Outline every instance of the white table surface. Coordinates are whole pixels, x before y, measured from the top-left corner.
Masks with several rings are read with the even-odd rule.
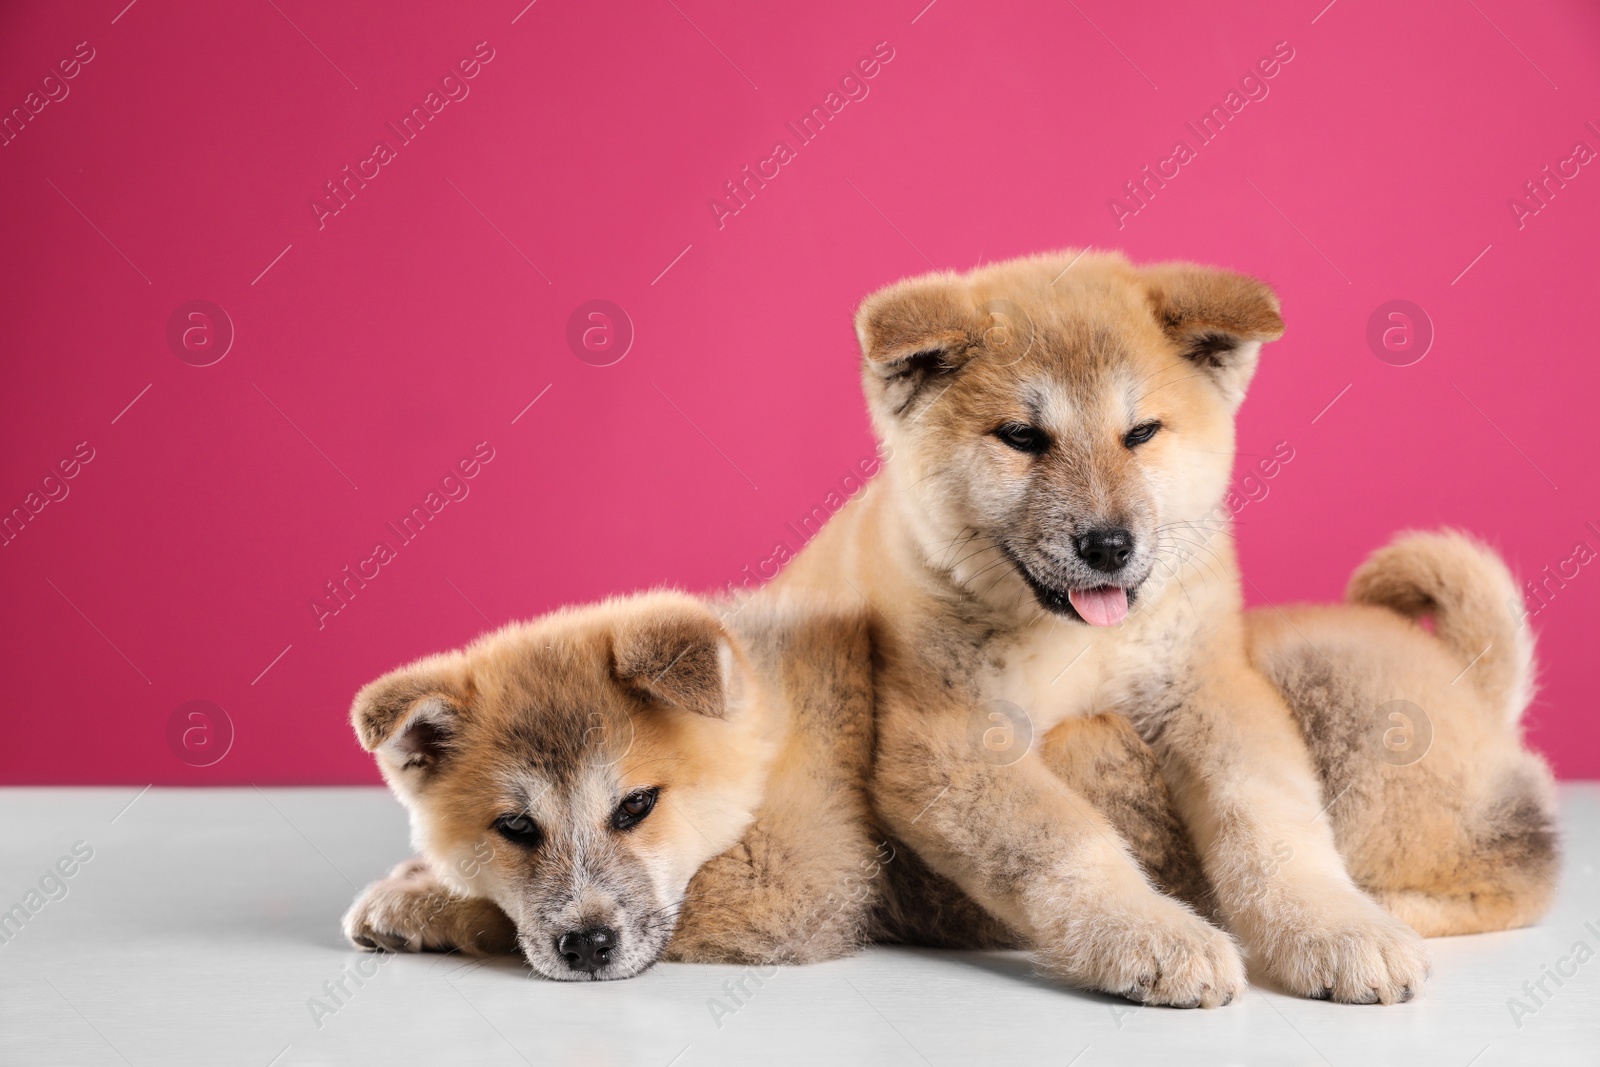
[[[301,1067],[317,1064],[635,1064],[653,1067],[737,1064],[1106,1064],[1419,1065],[1600,1064],[1600,782],[1563,787],[1567,861],[1559,904],[1537,929],[1430,942],[1436,972],[1423,997],[1405,1006],[1346,1006],[1289,998],[1256,986],[1241,1002],[1217,1011],[1142,1009],[1113,998],[1066,989],[1036,977],[1020,954],[875,948],[847,961],[778,971],[720,1020],[711,1009],[738,968],[664,964],[631,981],[580,985],[539,981],[513,960],[479,963],[441,954],[374,958],[345,947],[337,923],[356,890],[409,854],[402,811],[379,789],[0,789],[0,911],[17,904],[80,841],[94,854],[0,951],[0,1064]],[[1522,989],[1582,941],[1594,955],[1537,1007]],[[330,1013],[314,1019],[311,1000],[356,962],[377,971]],[[1514,1020],[1512,997],[1536,1009]]]

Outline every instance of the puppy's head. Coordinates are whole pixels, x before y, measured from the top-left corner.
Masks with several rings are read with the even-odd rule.
[[[1015,260],[960,275],[940,273],[900,282],[867,298],[857,315],[867,397],[877,430],[893,456],[891,479],[909,503],[911,518],[929,559],[975,595],[996,605],[1039,606],[1096,625],[1118,624],[1164,551],[1192,538],[1224,494],[1233,459],[1233,417],[1254,372],[1261,344],[1282,334],[1277,301],[1265,284],[1241,275],[1180,262],[1138,269],[1118,255],[1059,254]]]
[[[383,676],[359,692],[351,714],[359,738],[410,811],[414,844],[455,891],[494,900],[514,921],[523,953],[536,971],[555,980],[629,978],[657,960],[669,938],[689,879],[705,861],[734,844],[753,817],[776,742],[757,681],[714,614],[690,596],[656,593],[558,613],[485,636],[462,651],[433,656]]]

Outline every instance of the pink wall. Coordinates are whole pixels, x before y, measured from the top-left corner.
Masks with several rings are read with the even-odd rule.
[[[0,551],[8,693],[0,778],[7,782],[309,783],[375,781],[343,718],[354,688],[398,662],[562,603],[667,582],[708,590],[758,568],[872,447],[858,396],[850,314],[862,294],[902,275],[1065,245],[1120,247],[1137,259],[1189,257],[1261,274],[1280,290],[1290,331],[1268,354],[1243,416],[1241,469],[1285,440],[1295,455],[1238,515],[1253,599],[1333,598],[1359,558],[1399,527],[1456,524],[1488,536],[1525,576],[1565,566],[1570,577],[1537,614],[1546,682],[1530,717],[1533,738],[1567,777],[1600,775],[1596,642],[1600,566],[1565,561],[1600,549],[1593,337],[1600,165],[1584,162],[1600,144],[1600,10],[1581,0],[1525,6],[1501,0],[1170,5],[932,3],[744,5],[718,0],[357,5],[103,0],[94,4],[9,6],[0,41],[0,108],[36,108],[0,150],[7,316],[0,418],[0,508],[45,504]],[[1431,320],[1431,348],[1395,354],[1368,346],[1369,318],[1389,300],[1410,300]],[[635,336],[597,354],[568,346],[569,318],[592,299],[624,308]],[[707,202],[783,140],[793,155],[743,208],[720,219]],[[877,50],[877,66],[812,143],[788,128]],[[442,509],[411,544],[388,529],[466,460],[474,478],[447,480]],[[337,613],[320,618],[311,605],[348,564],[378,571]],[[1109,206],[1146,165],[1178,169],[1145,205]],[[346,204],[312,208],[346,166],[370,176]],[[433,91],[438,110],[410,143],[390,128]],[[1186,124],[1229,102],[1241,109],[1203,146]],[[1549,200],[1510,206],[1550,166]],[[188,701],[224,708],[208,734]],[[198,299],[232,322],[185,318]],[[1272,78],[1240,81],[1277,49]],[[1194,158],[1165,165],[1181,138]],[[364,565],[381,539],[394,558]]]

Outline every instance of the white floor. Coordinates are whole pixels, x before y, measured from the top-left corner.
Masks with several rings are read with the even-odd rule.
[[[408,854],[403,814],[387,794],[375,789],[258,790],[0,789],[0,910],[47,901],[0,949],[0,1064],[61,1066],[95,1064],[306,1067],[315,1064],[638,1064],[644,1067],[834,1063],[911,1064],[1244,1064],[1411,1065],[1600,1064],[1600,932],[1600,783],[1565,787],[1568,865],[1559,905],[1538,929],[1432,942],[1436,974],[1422,999],[1386,1009],[1295,1000],[1258,988],[1230,1007],[1209,1012],[1148,1009],[1041,981],[1020,956],[877,948],[849,961],[780,971],[729,996],[738,969],[664,964],[631,981],[573,986],[532,979],[514,960],[481,964],[440,955],[373,957],[345,947],[336,923],[356,889]],[[28,897],[63,856],[73,874]],[[345,975],[358,964],[374,973],[360,984]],[[1544,967],[1577,971],[1557,986]],[[342,978],[347,992],[331,998],[324,986]],[[74,867],[73,847],[93,857]]]

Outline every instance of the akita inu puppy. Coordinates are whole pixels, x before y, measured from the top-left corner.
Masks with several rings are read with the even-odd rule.
[[[659,960],[683,910],[705,917],[695,923],[700,957],[830,958],[859,944],[871,905],[841,891],[876,860],[865,791],[870,745],[870,682],[864,626],[846,614],[773,608],[740,612],[738,641],[703,602],[679,593],[651,593],[557,613],[490,633],[460,651],[427,657],[379,678],[357,694],[352,715],[358,735],[411,815],[411,836],[421,856],[363,894],[346,916],[346,936],[367,947],[498,952],[516,947],[540,975],[573,981],[630,976]],[[722,920],[724,899],[738,899],[742,910],[731,932]],[[697,871],[702,885],[685,893]]]
[[[873,614],[877,743],[873,802],[887,829],[1031,945],[1045,968],[1071,982],[1162,1005],[1226,1004],[1245,987],[1245,969],[1234,941],[1151,884],[1105,817],[1032,753],[1013,763],[985,759],[976,742],[996,714],[1042,735],[1084,716],[1120,711],[1150,744],[1205,866],[1223,921],[1272,978],[1296,994],[1355,1002],[1408,1000],[1430,970],[1420,936],[1358,887],[1339,850],[1314,762],[1286,700],[1250,660],[1233,544],[1215,521],[1234,463],[1234,419],[1264,344],[1283,332],[1275,295],[1253,278],[1183,263],[1137,269],[1120,256],[1085,253],[1034,256],[957,275],[945,272],[903,281],[868,298],[856,318],[870,418],[890,457],[864,493],[845,506],[774,582],[775,588],[859,595]],[[1546,809],[1534,803],[1495,815],[1534,835]],[[1355,789],[1331,806],[1336,817],[1382,793]],[[1326,766],[1359,760],[1335,752],[1347,729],[1317,749]],[[1431,899],[1446,879],[1433,878],[1408,890]],[[1349,691],[1362,699],[1385,688],[1375,681]],[[1301,675],[1283,668],[1291,697]]]
[[[411,816],[413,842],[421,855],[363,893],[345,918],[345,932],[357,945],[394,950],[452,949],[484,954],[517,948],[536,972],[557,980],[628,978],[660,958],[680,920],[688,931],[679,953],[706,961],[800,961],[837,956],[861,944],[876,901],[868,886],[883,858],[872,832],[866,790],[871,753],[870,664],[863,621],[844,613],[765,604],[739,612],[737,638],[703,602],[681,594],[655,593],[564,611],[488,634],[463,650],[432,656],[387,674],[360,691],[351,710],[356,733]]]

